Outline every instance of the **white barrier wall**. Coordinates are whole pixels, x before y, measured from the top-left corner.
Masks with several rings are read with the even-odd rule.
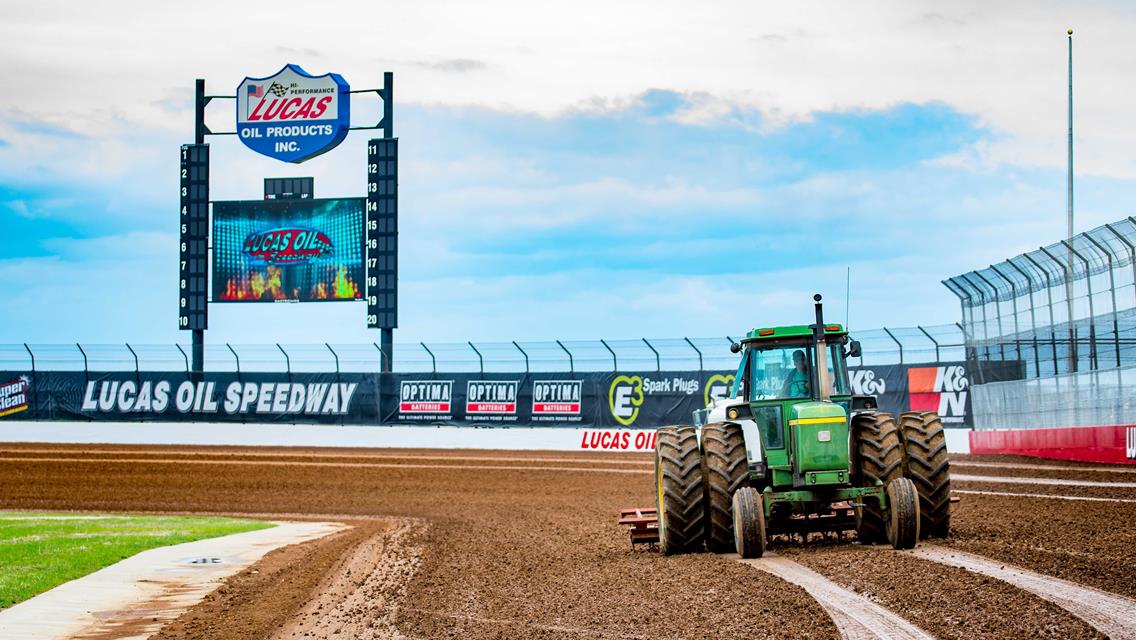
[[[543,450],[570,451],[654,451],[654,430],[615,430],[568,428],[496,428],[397,426],[340,426],[261,424],[94,422],[22,422],[0,422],[0,442],[106,444],[271,446],[396,448]],[[955,453],[969,453],[969,430],[947,429],[948,450]]]

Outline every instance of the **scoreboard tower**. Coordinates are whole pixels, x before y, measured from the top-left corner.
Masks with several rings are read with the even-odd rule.
[[[370,139],[367,144],[367,152],[364,280],[367,328],[379,329],[381,333],[381,372],[391,372],[393,362],[393,331],[397,326],[398,234],[398,141],[393,132],[393,74],[385,71],[382,89],[349,90],[349,94],[376,93],[383,102],[383,119],[374,126],[351,126],[350,130],[382,129],[383,137]],[[195,143],[180,146],[179,329],[192,332],[192,373],[199,376],[204,370],[204,332],[208,328],[209,278],[208,253],[210,246],[209,219],[209,185],[210,155],[206,135],[237,135],[238,131],[213,132],[205,123],[205,107],[214,99],[239,100],[241,95],[205,95],[205,80],[197,78],[195,89]],[[311,196],[311,179],[296,179],[299,191]],[[289,195],[298,189],[289,184],[286,188]],[[269,199],[269,183],[266,179],[265,197]]]

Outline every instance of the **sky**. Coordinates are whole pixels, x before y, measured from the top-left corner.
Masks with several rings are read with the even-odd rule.
[[[338,72],[355,88],[380,87],[384,70],[395,72],[395,133],[400,139],[400,311],[396,342],[448,342],[734,335],[755,326],[808,321],[812,292],[825,294],[829,317],[861,328],[947,324],[959,321],[959,303],[940,280],[1058,240],[1065,232],[1067,27],[1075,28],[1076,227],[1079,232],[1130,215],[1136,188],[1136,129],[1132,125],[1136,6],[1118,2],[811,2],[324,2],[298,9],[280,3],[0,2],[0,315],[0,343],[189,342],[177,328],[177,147],[193,140],[193,78],[206,78],[207,93],[231,94],[245,76],[263,77],[292,62],[315,74]],[[334,151],[296,166],[256,155],[231,137],[211,138],[213,199],[259,198],[265,176],[315,176],[316,197],[363,195],[366,131],[356,131]],[[361,304],[211,305],[207,341],[243,343],[373,342]],[[355,125],[378,122],[379,100],[360,94],[352,106]],[[216,101],[206,113],[213,130],[232,129],[232,102]]]

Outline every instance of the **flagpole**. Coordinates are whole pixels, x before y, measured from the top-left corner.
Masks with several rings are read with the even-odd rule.
[[[1068,45],[1068,123],[1067,156],[1067,237],[1069,248],[1066,269],[1066,291],[1070,341],[1070,372],[1077,372],[1077,356],[1076,333],[1073,316],[1073,247],[1074,225],[1074,188],[1073,165],[1073,83],[1072,66],[1073,62],[1072,41],[1073,31],[1070,27],[1067,31]]]

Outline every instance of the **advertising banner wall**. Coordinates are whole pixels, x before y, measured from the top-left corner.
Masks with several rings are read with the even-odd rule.
[[[290,302],[362,300],[364,292],[364,198],[336,199],[241,201],[219,201],[213,203],[213,253],[212,302]]]
[[[585,427],[606,430],[595,437],[625,437],[616,432],[692,422],[692,412],[705,406],[712,397],[724,397],[734,381],[734,373],[697,371],[481,374],[273,373],[210,373],[191,378],[186,372],[100,372],[0,372],[0,417],[19,413],[23,419],[262,422],[352,424]],[[938,410],[947,427],[969,427],[969,387],[964,363],[943,363],[927,366],[892,365],[851,370],[853,393],[877,396],[880,410],[895,413],[912,410]],[[1021,375],[1021,364],[1009,362],[1002,373],[1007,379]]]

